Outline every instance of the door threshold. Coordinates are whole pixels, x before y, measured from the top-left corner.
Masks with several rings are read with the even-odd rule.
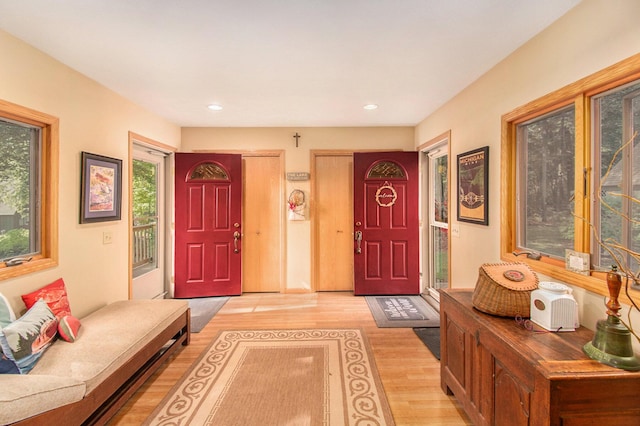
[[[440,305],[439,300],[438,300],[434,297],[431,295],[422,293],[421,296],[425,301],[437,311],[440,312]]]

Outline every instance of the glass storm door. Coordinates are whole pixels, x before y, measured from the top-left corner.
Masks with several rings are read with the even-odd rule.
[[[426,284],[425,292],[439,301],[439,294],[436,290],[448,287],[449,265],[449,232],[448,228],[449,204],[448,196],[449,192],[448,179],[449,172],[448,159],[448,145],[439,145],[438,147],[427,152],[423,162],[423,170],[424,186],[427,190],[426,198],[424,196],[426,218],[424,222],[428,224],[423,235],[423,257],[423,267],[426,267]]]
[[[165,194],[165,153],[141,146],[134,145],[133,158],[132,207],[133,211],[132,250],[132,299],[147,299],[161,297],[165,294],[165,253],[164,248],[165,234],[164,230]]]

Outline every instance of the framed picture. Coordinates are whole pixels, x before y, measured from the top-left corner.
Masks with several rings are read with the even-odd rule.
[[[468,222],[485,225],[488,225],[488,178],[489,146],[480,148],[457,155],[458,185],[458,202],[457,217],[458,221]]]
[[[117,220],[121,219],[122,160],[89,153],[82,151],[81,160],[82,165],[81,186],[81,194],[80,223],[86,223]]]

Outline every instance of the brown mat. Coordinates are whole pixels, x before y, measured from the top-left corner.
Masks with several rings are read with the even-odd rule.
[[[222,426],[241,425],[245,426],[294,425],[395,425],[376,368],[374,359],[363,331],[358,329],[321,329],[317,330],[280,330],[222,331],[202,356],[180,380],[146,421],[144,425],[209,425]]]

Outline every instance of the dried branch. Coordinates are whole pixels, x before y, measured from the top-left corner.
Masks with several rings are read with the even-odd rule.
[[[615,263],[619,272],[624,279],[624,288],[625,294],[631,303],[631,306],[627,313],[627,321],[620,320],[629,330],[632,335],[640,342],[640,335],[634,331],[631,322],[631,315],[633,308],[640,313],[640,308],[638,304],[632,297],[629,290],[629,282],[640,284],[640,271],[633,271],[627,260],[630,256],[636,262],[640,265],[640,253],[635,251],[612,238],[602,239],[599,231],[591,222],[580,216],[574,215],[574,216],[587,223],[591,230],[594,238],[599,246],[609,254]],[[632,137],[615,152],[607,168],[606,172],[600,180],[599,186],[596,195],[600,205],[630,224],[636,225],[640,225],[640,221],[628,216],[628,215],[612,206],[603,199],[603,194],[602,185],[607,179],[617,159],[628,146],[633,143],[639,132],[635,132]],[[640,206],[640,199],[634,197],[629,195],[615,192],[609,192],[608,196],[615,197],[619,197],[629,202]]]

